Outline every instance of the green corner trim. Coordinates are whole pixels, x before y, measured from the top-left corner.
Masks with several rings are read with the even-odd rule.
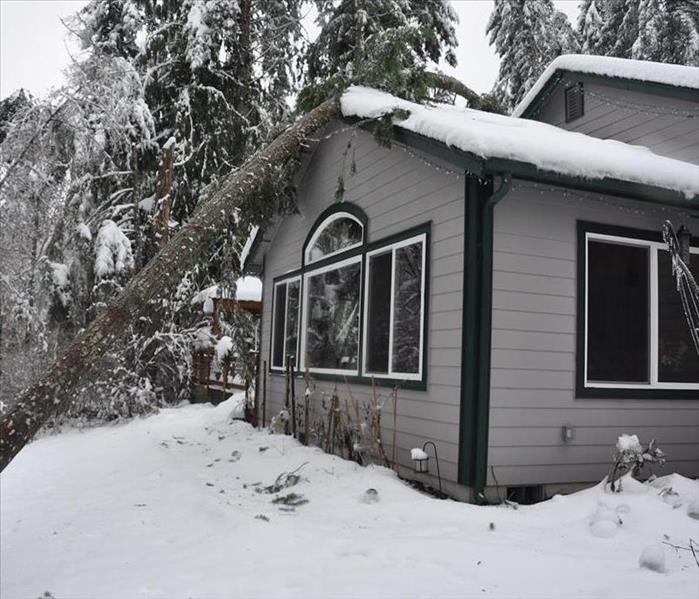
[[[509,174],[502,175],[500,186],[495,192],[492,179],[483,179],[467,174],[465,185],[465,227],[462,341],[462,370],[459,455],[459,483],[472,486],[477,501],[483,501],[487,475],[488,432],[489,422],[492,311],[492,278],[494,209],[497,203],[506,196],[510,188],[511,178]]]

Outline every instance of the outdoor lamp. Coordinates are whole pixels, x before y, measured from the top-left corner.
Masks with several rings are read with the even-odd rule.
[[[429,457],[426,451],[427,446],[431,445],[434,451],[437,470],[437,475],[439,483],[439,492],[443,497],[442,485],[441,474],[436,444],[430,440],[424,443],[422,448],[415,448],[411,449],[411,458],[413,462],[414,473],[429,473]]]
[[[680,252],[680,256],[683,262],[689,267],[690,261],[691,231],[684,225],[682,225],[677,232],[677,236]]]
[[[427,453],[422,449],[418,448],[412,448],[411,451],[411,457],[413,464],[414,472],[419,473],[425,473],[429,472],[429,457]]]

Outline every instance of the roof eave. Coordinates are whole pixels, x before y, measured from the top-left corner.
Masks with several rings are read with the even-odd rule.
[[[538,93],[529,102],[520,113],[517,118],[534,119],[551,92],[561,81],[573,82],[593,82],[629,91],[634,91],[696,102],[699,95],[699,91],[693,88],[627,78],[563,69],[556,69],[551,75]]]
[[[699,195],[688,198],[681,192],[651,185],[611,178],[593,179],[563,174],[541,169],[530,163],[508,159],[492,157],[482,157],[450,146],[419,134],[394,126],[395,140],[417,150],[431,154],[477,176],[496,175],[509,172],[515,178],[539,182],[586,191],[613,195],[653,203],[686,208],[694,202],[699,210]]]

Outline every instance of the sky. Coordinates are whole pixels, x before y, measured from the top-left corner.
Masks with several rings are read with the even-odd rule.
[[[77,50],[75,43],[68,39],[67,31],[61,20],[87,4],[87,0],[0,0],[0,98],[4,98],[21,86],[35,95],[44,95],[53,87],[60,86],[64,79],[63,72]],[[489,92],[496,78],[498,67],[498,58],[488,44],[485,29],[493,4],[492,0],[456,0],[451,2],[458,14],[460,22],[457,27],[457,35],[459,42],[457,53],[459,64],[456,69],[445,69],[478,92]],[[579,0],[554,1],[557,8],[566,13],[573,23],[577,17]]]

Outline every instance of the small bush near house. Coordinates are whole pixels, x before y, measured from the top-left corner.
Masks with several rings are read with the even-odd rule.
[[[664,452],[655,446],[655,438],[644,448],[636,435],[623,434],[617,439],[616,450],[613,459],[612,468],[609,480],[611,492],[622,492],[621,477],[630,471],[633,476],[637,477],[645,465],[662,467],[665,463],[666,459]]]

